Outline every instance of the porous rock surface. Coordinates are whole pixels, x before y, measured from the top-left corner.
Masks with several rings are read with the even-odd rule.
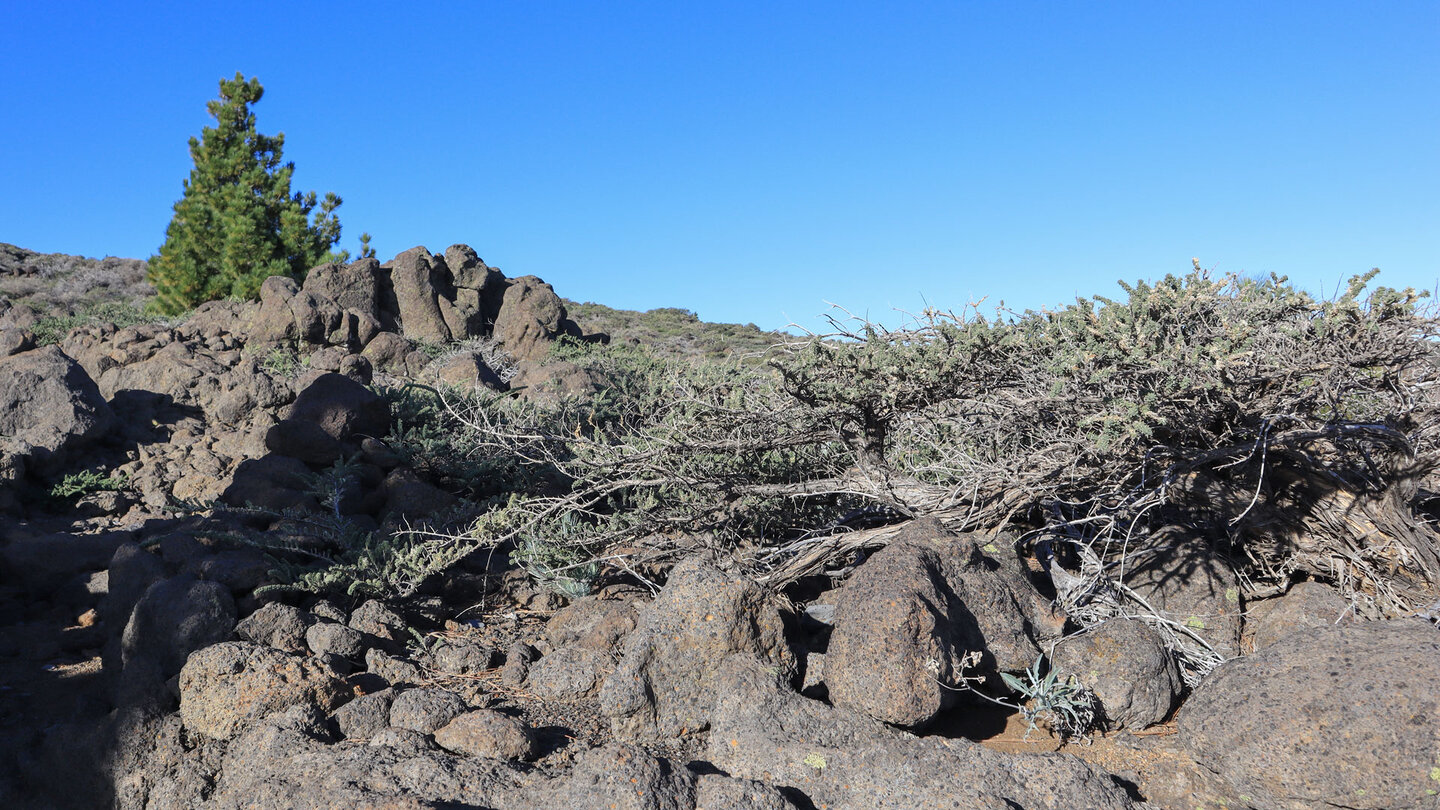
[[[205,648],[191,655],[179,673],[180,715],[186,727],[196,733],[218,740],[229,740],[271,713],[299,704],[314,704],[326,710],[334,709],[351,696],[345,685],[311,659],[286,654],[274,649],[247,642],[226,642]]]
[[[838,810],[906,810],[919,807],[1022,807],[1032,810],[1069,810],[1080,807],[1105,810],[1131,807],[1127,794],[1103,773],[1066,754],[1007,755],[961,739],[917,738],[853,711],[811,700],[794,692],[756,659],[738,654],[726,660],[717,678],[717,703],[706,757],[728,774],[801,791],[815,806]]]
[[[962,676],[1000,669],[1025,669],[1039,656],[1025,612],[1012,590],[1010,579],[981,551],[976,536],[953,537],[933,520],[920,520],[907,527],[894,541],[868,559],[834,595],[834,619],[825,661],[826,681],[832,702],[886,722],[907,727],[922,727],[954,702]],[[977,665],[967,671],[964,659],[971,652],[981,654]]]
[[[1292,634],[1259,652],[1228,662],[1210,674],[1184,705],[1177,718],[1184,743],[1200,763],[1221,775],[1258,807],[1295,810],[1325,807],[1400,810],[1440,807],[1440,663],[1440,630],[1420,618],[1359,623]]]
[[[1075,676],[1080,683],[1092,690],[1099,701],[1105,719],[1115,728],[1142,729],[1166,720],[1184,688],[1176,662],[1159,634],[1138,620],[1114,617],[1080,634],[1066,638],[1055,646],[1051,664],[1062,673]]]
[[[797,660],[787,636],[788,608],[773,593],[748,578],[722,570],[715,559],[701,553],[675,565],[666,586],[652,603],[641,610],[637,629],[629,635],[615,672],[607,678],[599,696],[601,711],[610,718],[614,736],[627,741],[663,739],[707,729],[716,696],[714,674],[726,656],[740,651],[756,654],[790,679],[797,671]]]

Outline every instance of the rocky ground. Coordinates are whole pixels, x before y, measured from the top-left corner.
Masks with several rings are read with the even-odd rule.
[[[1347,602],[1323,582],[1300,582],[1278,597],[1242,605],[1232,570],[1185,565],[1185,542],[1130,580],[1160,612],[1187,623],[1231,659],[1190,688],[1157,634],[1142,622],[1117,618],[1079,635],[1051,608],[1045,585],[1002,535],[949,536],[939,524],[919,520],[845,577],[778,594],[748,578],[724,554],[704,553],[681,560],[655,588],[622,577],[569,602],[532,585],[501,550],[473,555],[407,600],[327,598],[263,591],[275,564],[242,536],[293,531],[279,509],[323,511],[305,481],[342,457],[358,457],[361,486],[344,505],[349,518],[377,529],[441,513],[460,501],[386,443],[389,409],[367,384],[416,380],[522,391],[523,397],[587,391],[597,382],[545,353],[559,334],[588,338],[550,287],[535,277],[508,278],[462,246],[318,268],[302,284],[271,278],[256,304],[209,303],[179,323],[86,324],[53,345],[35,346],[33,311],[0,305],[0,807],[242,808],[1008,808],[1440,808],[1440,632],[1424,617],[1354,622]],[[964,670],[990,674],[1023,671],[1043,652],[1097,695],[1106,729],[1066,740],[974,694],[943,687]],[[74,482],[71,495],[50,495],[54,481]],[[274,510],[192,508],[207,502]]]

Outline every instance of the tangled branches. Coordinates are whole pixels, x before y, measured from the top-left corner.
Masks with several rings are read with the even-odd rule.
[[[464,460],[448,469],[503,472],[504,485],[467,484],[489,498],[483,516],[452,541],[468,547],[511,542],[534,572],[577,590],[574,573],[593,572],[599,559],[640,576],[695,547],[736,549],[755,574],[776,587],[839,566],[854,552],[884,545],[898,531],[895,521],[929,514],[956,531],[1019,529],[1026,548],[1044,546],[1061,602],[1082,625],[1118,613],[1158,616],[1126,584],[1126,574],[1163,526],[1183,526],[1210,539],[1237,570],[1246,597],[1276,592],[1298,577],[1322,578],[1338,585],[1364,613],[1395,616],[1431,603],[1440,573],[1440,543],[1431,522],[1440,445],[1435,320],[1417,308],[1414,294],[1381,288],[1360,299],[1370,276],[1359,277],[1337,301],[1316,301],[1279,279],[1212,278],[1197,268],[1193,274],[1125,287],[1127,300],[1086,299],[1054,312],[926,313],[909,329],[891,330],[861,321],[832,321],[833,331],[773,347],[763,363],[694,364],[658,357],[637,347],[568,345],[555,353],[597,383],[598,395],[552,400],[445,394],[434,412]],[[1172,643],[1203,670],[1214,656],[1193,633],[1171,627]],[[859,525],[845,518],[865,506],[891,520]]]

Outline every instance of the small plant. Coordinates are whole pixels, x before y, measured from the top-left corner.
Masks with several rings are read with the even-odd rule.
[[[1027,734],[1035,729],[1038,721],[1042,721],[1064,738],[1081,737],[1094,727],[1096,720],[1096,701],[1093,693],[1077,681],[1073,675],[1061,681],[1057,670],[1052,667],[1046,675],[1041,675],[1044,658],[1042,654],[1024,674],[1024,678],[1001,672],[1001,677],[1007,686],[1020,695],[1023,700],[1019,708],[1029,724]]]
[[[109,323],[119,328],[140,324],[157,322],[156,318],[145,313],[142,308],[118,302],[106,302],[81,308],[72,314],[64,315],[48,315],[38,319],[32,329],[37,345],[42,346],[60,343],[74,329],[105,323]]]
[[[120,491],[130,483],[128,474],[109,475],[96,471],[87,471],[67,475],[50,489],[50,496],[57,499],[74,500],[100,491]]]
[[[261,367],[275,377],[291,379],[297,376],[309,365],[309,357],[301,358],[293,347],[277,346],[269,350],[261,361]]]

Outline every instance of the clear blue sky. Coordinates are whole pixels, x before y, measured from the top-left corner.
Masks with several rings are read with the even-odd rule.
[[[1192,257],[1220,271],[1286,274],[1313,292],[1377,265],[1388,285],[1435,288],[1440,274],[1440,2],[657,2],[265,3],[4,3],[0,4],[0,240],[43,251],[148,258],[157,248],[191,165],[185,142],[210,123],[204,104],[236,70],[261,79],[267,95],[255,108],[261,132],[286,134],[285,159],[296,162],[295,189],[340,193],[345,248],[369,230],[382,260],[413,246],[466,243],[509,275],[539,274],[565,296],[627,308],[687,307],[709,320],[817,327],[828,300],[893,322],[893,309],[954,308],[982,295],[1021,309],[1116,292],[1115,281],[1187,272]]]

